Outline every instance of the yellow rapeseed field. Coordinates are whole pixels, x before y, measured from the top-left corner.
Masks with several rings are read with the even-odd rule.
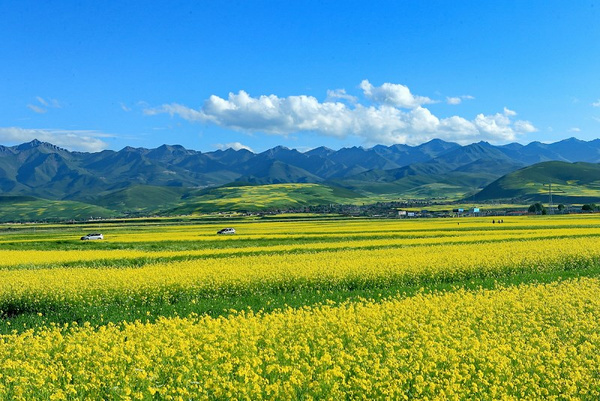
[[[558,240],[554,239],[491,243],[459,244],[349,250],[238,256],[233,252],[230,257],[150,264],[140,268],[63,268],[24,270],[0,270],[0,303],[22,302],[33,304],[47,302],[74,302],[94,304],[105,299],[134,297],[145,300],[168,297],[170,292],[187,292],[202,297],[236,292],[247,293],[278,287],[291,289],[303,287],[328,288],[347,284],[367,286],[373,284],[381,286],[395,282],[412,283],[468,280],[474,277],[496,277],[512,274],[550,271],[554,269],[566,270],[584,269],[600,262],[600,238],[592,237],[582,242],[579,238]]]
[[[600,395],[600,326],[600,281],[594,278],[547,285],[527,285],[496,290],[463,291],[391,299],[376,303],[367,301],[284,310],[268,314],[239,313],[227,318],[196,317],[163,319],[154,324],[131,323],[99,327],[53,327],[0,337],[0,396],[5,399],[151,399],[157,396],[163,399],[404,399],[423,398],[456,399],[561,399],[576,398],[597,399]]]
[[[409,220],[238,221],[219,224],[145,225],[106,225],[103,241],[80,242],[76,230],[41,226],[37,233],[0,232],[0,334],[0,366],[0,399],[31,400],[120,399],[248,399],[599,399],[600,395],[600,220],[596,215],[543,217],[476,218]],[[386,289],[388,296],[376,300],[342,295],[360,291],[374,295]],[[268,311],[252,305],[262,298],[282,305]],[[210,315],[190,313],[182,304],[203,305]],[[217,228],[235,226],[236,236],[216,236]],[[288,295],[307,300],[294,308],[284,305]],[[86,316],[101,314],[93,325]],[[342,302],[329,301],[334,294]]]

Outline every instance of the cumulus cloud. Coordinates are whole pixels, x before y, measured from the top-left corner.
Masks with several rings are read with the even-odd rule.
[[[330,91],[326,102],[320,102],[317,98],[305,95],[284,97],[273,95],[252,96],[242,90],[237,93],[230,93],[226,99],[212,94],[198,110],[175,103],[144,109],[146,116],[165,113],[191,121],[213,124],[225,128],[248,133],[260,132],[269,134],[286,136],[294,133],[311,132],[330,137],[343,138],[350,136],[360,137],[365,143],[392,144],[396,143],[417,144],[436,138],[465,143],[483,140],[494,142],[514,141],[518,135],[536,131],[532,122],[514,119],[517,113],[505,107],[503,112],[490,115],[479,114],[471,120],[458,116],[439,118],[422,105],[435,102],[427,97],[413,95],[404,85],[386,84],[375,88],[365,79],[361,84],[365,97],[375,104],[366,105],[359,102],[348,104],[334,99],[345,99],[345,90]]]
[[[7,144],[18,144],[37,139],[43,142],[47,142],[71,150],[94,152],[108,148],[108,144],[100,139],[100,137],[110,137],[111,135],[101,133],[96,131],[80,130],[33,129],[29,129],[16,127],[0,127],[0,142]]]
[[[600,107],[600,99],[596,100],[598,101],[592,103],[592,106],[595,107]]]
[[[517,133],[528,133],[537,132],[538,130],[531,122],[522,120],[521,120],[514,122],[514,126]],[[553,131],[551,127],[549,127],[549,131]]]
[[[238,150],[244,149],[249,151],[254,152],[251,147],[241,144],[243,143],[237,142],[231,142],[233,143],[221,144],[217,144],[213,146],[218,149],[225,150],[230,148],[237,151]]]
[[[368,99],[376,103],[389,105],[402,108],[414,108],[420,105],[434,103],[434,101],[427,97],[413,95],[410,91],[408,87],[400,84],[385,83],[379,87],[375,87],[367,80],[363,80],[359,86],[363,91],[364,96]]]
[[[577,127],[572,127],[574,128],[570,128],[569,131],[570,132],[574,132],[576,133],[581,132],[581,129]]]

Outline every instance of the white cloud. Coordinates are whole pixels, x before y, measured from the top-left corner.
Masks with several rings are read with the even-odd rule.
[[[111,135],[95,131],[81,130],[32,129],[14,127],[0,127],[0,142],[5,143],[19,144],[37,139],[43,142],[47,142],[71,150],[94,152],[99,151],[107,148],[109,144],[97,138],[104,137],[110,137]]]
[[[142,112],[146,115],[151,116],[164,113],[168,113],[172,116],[177,115],[189,121],[202,121],[202,113],[201,113],[193,109],[188,108],[185,106],[174,103],[172,104],[164,105],[157,108],[145,108]]]
[[[572,127],[574,128],[569,129],[569,132],[577,132],[575,133],[581,132],[581,129],[577,127]]]
[[[37,95],[36,100],[42,106],[32,104],[28,104],[27,107],[33,111],[39,114],[46,113],[48,108],[62,108],[61,104],[58,100],[54,99],[45,99]]]
[[[521,120],[514,122],[514,126],[517,133],[528,133],[537,132],[538,130],[531,122],[522,120]],[[549,131],[551,132],[553,128],[549,127]]]
[[[350,95],[346,93],[345,89],[338,89],[334,90],[328,90],[327,93],[327,97],[326,101],[335,101],[339,99],[345,100],[352,104],[356,104],[358,102],[358,98],[355,96]]]
[[[303,132],[312,132],[325,136],[340,138],[351,136],[361,138],[365,144],[392,144],[396,143],[417,144],[436,138],[464,143],[470,143],[481,140],[496,142],[514,141],[519,134],[537,131],[531,122],[512,119],[517,113],[505,107],[502,113],[491,115],[478,114],[472,121],[459,116],[440,118],[419,104],[431,103],[431,99],[414,96],[402,85],[386,84],[376,89],[365,80],[361,83],[366,97],[382,104],[364,105],[360,103],[350,104],[334,101],[319,102],[315,97],[302,95],[281,98],[275,95],[253,97],[244,91],[229,94],[226,99],[212,94],[198,110],[174,103],[144,110],[145,115],[167,114],[176,115],[188,121],[210,123],[225,128],[247,133],[259,132],[283,136]],[[339,90],[333,92],[334,96],[347,94]],[[399,95],[395,97],[382,97],[384,93]]]
[[[516,116],[517,114],[516,112],[509,109],[505,107],[504,108],[504,115],[508,116],[508,117],[512,116]]]
[[[368,99],[376,103],[389,105],[404,108],[414,108],[420,105],[434,103],[434,101],[427,97],[416,96],[411,93],[408,87],[400,84],[385,83],[379,87],[375,87],[367,80],[363,80],[359,86],[363,91],[364,96]]]
[[[120,106],[122,110],[126,112],[130,112],[132,109],[126,105],[122,102],[120,102]]]
[[[41,97],[39,96],[37,96],[36,99],[38,102],[44,106],[48,107],[49,106],[48,102]]]
[[[46,113],[47,111],[47,110],[43,108],[36,105],[30,104],[28,104],[27,107],[36,113],[41,114]]]
[[[513,131],[509,123],[508,118],[498,113],[497,114],[485,116],[481,114],[477,116],[474,122],[479,131],[484,132],[494,137],[499,137],[508,139],[513,137]]]
[[[473,96],[469,95],[461,95],[463,96],[450,97],[446,97],[446,100],[447,104],[453,105],[457,105],[462,103],[462,100],[473,100],[474,98]]]
[[[231,142],[233,143],[221,144],[217,144],[213,145],[218,149],[225,150],[230,148],[237,151],[238,150],[244,149],[249,151],[254,152],[251,147],[241,144],[243,143],[237,142]]]
[[[600,99],[598,100],[597,101],[592,103],[592,106],[595,107],[600,107]]]

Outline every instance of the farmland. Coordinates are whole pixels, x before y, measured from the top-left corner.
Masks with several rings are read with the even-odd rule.
[[[597,215],[509,217],[498,223],[489,218],[390,220],[307,218],[258,220],[230,218],[179,221],[130,221],[84,225],[7,225],[0,228],[0,385],[1,399],[207,399],[472,398],[598,398],[600,361],[600,219]],[[79,241],[80,236],[93,230],[104,233],[103,241]],[[237,235],[217,236],[214,232],[226,226],[236,227]]]

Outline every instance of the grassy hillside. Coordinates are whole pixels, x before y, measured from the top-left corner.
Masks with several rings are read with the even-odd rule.
[[[60,201],[41,199],[32,197],[18,196],[0,196],[0,222],[16,222],[49,221],[84,220],[92,218],[105,218],[114,217],[120,213],[98,206],[72,201]]]
[[[197,192],[185,197],[181,205],[169,211],[169,214],[188,214],[218,211],[255,211],[299,207],[314,205],[336,203],[354,203],[363,198],[354,192],[345,189],[317,184],[295,184],[278,184],[254,186],[232,186],[216,188]]]
[[[102,195],[98,198],[93,200],[94,204],[121,212],[136,213],[146,213],[155,212],[161,209],[165,209],[175,207],[180,202],[182,197],[189,189],[174,187],[161,187],[155,186],[137,185]]]
[[[369,173],[373,179],[369,180],[350,179],[334,181],[339,185],[370,198],[383,198],[387,197],[395,199],[423,199],[442,198],[450,201],[461,199],[489,183],[495,178],[491,174],[485,173],[455,172],[436,175],[408,175],[395,179],[387,177],[377,180],[376,176],[379,172],[371,171]]]
[[[548,184],[552,182],[553,194],[553,200],[556,204],[560,202],[569,203],[583,203],[600,201],[600,164],[584,163],[570,163],[553,161],[540,163],[527,167],[506,175],[487,186],[483,190],[472,197],[473,200],[509,199],[517,198],[529,201],[548,201]]]

